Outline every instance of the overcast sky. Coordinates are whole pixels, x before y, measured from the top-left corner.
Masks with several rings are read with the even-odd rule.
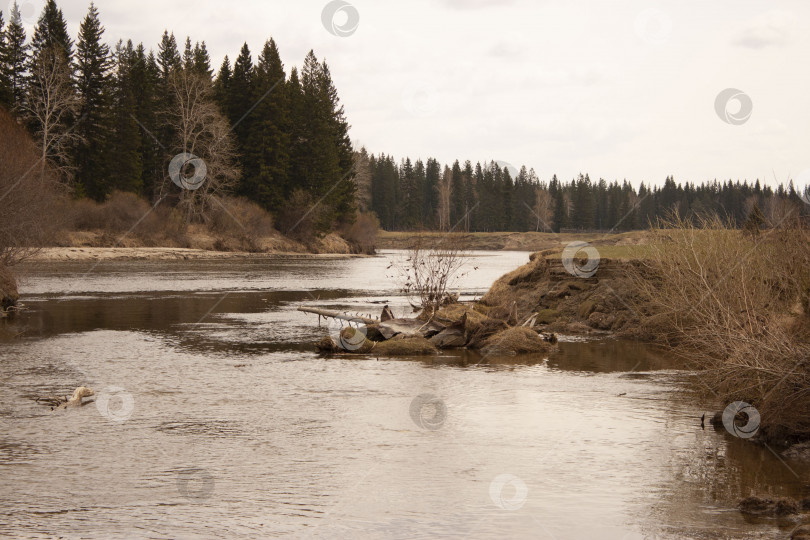
[[[324,0],[235,0],[231,1],[97,0],[108,42],[129,38],[155,48],[164,28],[174,32],[181,46],[186,36],[206,41],[217,68],[226,53],[233,60],[245,40],[255,55],[268,37],[276,39],[286,68],[301,64],[309,48],[328,61],[352,128],[352,139],[374,153],[388,153],[398,157],[502,161],[534,168],[544,181],[556,173],[563,180],[582,172],[598,178],[661,183],[668,174],[680,182],[719,179],[759,179],[771,184],[810,173],[810,1],[655,1],[447,0],[396,2],[385,0],[352,0],[350,6],[338,11],[329,30],[323,25]],[[59,0],[74,38],[89,3],[73,0]],[[719,117],[715,98],[729,87],[744,93],[740,100],[731,99]],[[22,9],[32,27],[44,0],[21,0]],[[352,23],[353,9],[360,19],[356,29],[345,28]],[[750,98],[751,114],[747,117],[746,96]]]

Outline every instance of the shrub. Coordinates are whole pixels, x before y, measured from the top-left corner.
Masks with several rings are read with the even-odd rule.
[[[242,198],[215,198],[208,222],[208,227],[212,232],[225,237],[239,240],[243,249],[247,251],[261,251],[260,238],[272,235],[274,230],[272,216],[257,204]]]
[[[394,264],[405,279],[403,290],[411,302],[424,310],[428,317],[433,315],[438,309],[450,299],[447,291],[461,276],[460,271],[464,262],[465,251],[460,239],[452,235],[447,235],[436,241],[429,240],[428,236],[417,236],[413,239],[405,261],[395,261]]]
[[[367,212],[363,213],[358,213],[354,223],[344,229],[343,236],[351,245],[354,252],[371,255],[376,252],[376,241],[379,228],[379,221],[376,215],[372,212]]]
[[[149,217],[151,206],[144,200],[133,193],[116,191],[112,193],[104,203],[97,203],[88,199],[81,199],[73,202],[72,223],[75,230],[101,230],[114,233],[124,233],[135,230],[143,225],[145,221],[155,221],[154,216]]]
[[[292,194],[285,207],[278,215],[278,227],[280,231],[289,237],[304,243],[310,243],[323,234],[320,228],[325,215],[330,212],[323,202],[315,202],[310,194],[297,188]]]
[[[19,262],[47,242],[61,223],[61,216],[55,212],[56,204],[64,191],[49,166],[41,160],[39,152],[25,130],[9,113],[0,107],[0,265],[10,266]]]
[[[776,433],[783,431],[810,435],[810,343],[793,329],[805,316],[800,307],[807,298],[807,284],[810,280],[810,232],[804,223],[793,220],[754,236],[732,228],[718,218],[705,218],[695,224],[676,217],[656,226],[648,257],[635,280],[644,302],[652,305],[656,329],[687,365],[699,371],[700,390],[718,397],[727,404],[737,400],[749,402],[760,411],[763,428]]]

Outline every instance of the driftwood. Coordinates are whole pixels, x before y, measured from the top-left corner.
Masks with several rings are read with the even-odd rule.
[[[94,391],[91,389],[83,386],[76,388],[71,398],[58,396],[45,396],[36,398],[36,403],[42,403],[49,406],[53,410],[56,408],[62,408],[82,406],[87,403],[93,402],[93,400],[86,402],[82,401],[85,397],[89,397],[95,395]]]
[[[418,319],[401,318],[399,319],[394,319],[379,323],[379,329],[383,336],[388,340],[398,334],[402,334],[409,337],[421,337],[428,338],[438,333],[444,329],[443,325],[430,321],[425,322]]]
[[[348,313],[314,308],[299,307],[298,310],[302,312],[316,314],[321,317],[338,319],[353,322],[361,322],[365,324],[376,324],[378,321],[368,316],[362,316],[358,314],[352,315]]]
[[[430,341],[437,347],[441,349],[450,348],[457,348],[464,347],[467,343],[467,337],[463,328],[453,327],[449,327],[430,338]]]
[[[393,313],[386,304],[378,319],[361,315],[315,308],[298,307],[299,311],[324,317],[347,321],[350,327],[365,324],[362,346],[344,352],[368,353],[372,350],[383,352],[378,346],[395,340],[412,339],[422,340],[427,346],[442,349],[463,347],[477,349],[491,343],[493,337],[497,334],[510,330],[515,330],[509,336],[521,338],[516,341],[515,352],[520,352],[533,347],[539,350],[543,348],[536,344],[544,342],[552,344],[557,343],[557,336],[551,333],[538,332],[535,328],[537,314],[532,315],[520,324],[515,302],[503,310],[502,318],[495,318],[476,315],[480,320],[470,324],[470,311],[466,311],[458,318],[450,316],[440,317],[432,317],[427,321],[417,318],[393,318]],[[332,337],[325,337],[316,347],[323,352],[340,352],[344,349],[338,345]],[[501,344],[502,339],[498,337],[497,344]]]

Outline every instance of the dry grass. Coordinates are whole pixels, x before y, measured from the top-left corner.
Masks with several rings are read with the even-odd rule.
[[[699,371],[702,390],[727,402],[739,400],[753,404],[760,411],[763,429],[772,433],[810,434],[810,343],[794,330],[808,317],[808,291],[810,287],[810,230],[796,219],[754,237],[729,228],[720,218],[707,219],[697,224],[674,218],[653,231],[655,239],[635,281],[643,302],[649,304],[657,314],[646,322],[691,367]]]
[[[374,355],[385,356],[417,356],[435,354],[437,351],[436,347],[427,339],[419,337],[406,337],[400,338],[396,337],[386,341],[376,343],[370,353]]]
[[[619,245],[637,245],[646,243],[649,236],[648,231],[633,231],[619,234],[569,233],[511,232],[496,232],[456,233],[455,237],[463,240],[467,249],[472,250],[488,250],[539,251],[547,249],[560,249],[569,243],[575,241],[582,241],[591,243],[596,246]],[[408,249],[415,233],[409,232],[400,232],[380,231],[378,237],[378,247],[382,249]],[[418,234],[427,242],[439,242],[447,233],[435,232],[424,232]]]
[[[497,333],[488,338],[482,347],[482,351],[487,355],[513,355],[518,354],[541,353],[549,350],[550,345],[543,340],[536,331],[526,327],[512,327]]]

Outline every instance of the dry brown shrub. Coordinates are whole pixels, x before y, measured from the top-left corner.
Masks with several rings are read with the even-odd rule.
[[[358,213],[354,223],[347,227],[343,233],[343,237],[350,243],[354,252],[372,255],[376,252],[376,242],[380,224],[376,214],[369,212]]]
[[[688,366],[699,371],[699,389],[728,403],[739,400],[749,402],[760,412],[763,428],[770,433],[788,432],[810,434],[810,343],[793,332],[797,321],[805,315],[810,277],[810,233],[806,225],[797,219],[784,220],[779,227],[764,231],[757,238],[746,235],[717,218],[707,218],[695,223],[676,217],[656,226],[649,254],[635,280],[643,302],[648,303],[656,314],[652,325]]]
[[[274,233],[272,216],[257,204],[242,198],[218,197],[213,199],[212,209],[209,213],[208,228],[214,233],[220,236],[220,243],[224,245],[228,239],[236,240],[240,249],[252,252],[261,251],[261,239]]]
[[[404,278],[403,292],[407,295],[411,304],[422,309],[427,317],[431,316],[450,300],[448,292],[464,274],[460,271],[464,265],[467,252],[464,241],[454,235],[449,234],[437,240],[427,235],[417,235],[412,238],[404,260],[395,260],[393,264]]]
[[[102,203],[97,203],[88,199],[82,199],[74,201],[72,207],[72,225],[77,230],[102,230],[113,233],[124,233],[140,226],[145,221],[149,220],[151,207],[147,202],[133,193],[116,191],[109,196],[108,200]]]
[[[134,193],[117,191],[112,193],[105,202],[97,203],[88,199],[73,200],[70,204],[70,224],[73,230],[84,231],[100,231],[104,233],[102,241],[103,245],[124,245],[133,242],[146,246],[177,247],[188,247],[187,226],[186,221],[179,210],[165,203],[152,206]]]
[[[0,107],[0,264],[10,266],[19,262],[51,239],[54,231],[61,225],[62,216],[55,212],[56,204],[62,194],[62,189],[54,173],[40,158],[40,153],[24,129],[9,113]]]

